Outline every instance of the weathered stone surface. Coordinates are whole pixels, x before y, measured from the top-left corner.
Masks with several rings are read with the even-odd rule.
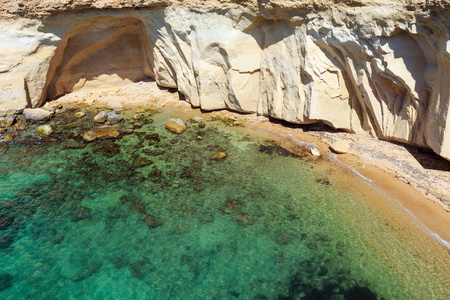
[[[107,115],[107,120],[113,123],[116,123],[121,121],[125,118],[123,116],[119,115],[114,112],[108,112]]]
[[[82,118],[87,114],[85,112],[77,112],[73,115],[78,118]]]
[[[335,152],[340,154],[344,154],[348,152],[350,148],[350,146],[347,142],[343,141],[337,141],[330,144],[330,148]]]
[[[94,118],[94,122],[100,123],[104,123],[107,119],[107,112],[103,111],[99,112]]]
[[[98,139],[110,139],[117,138],[121,135],[120,134],[117,130],[110,126],[104,125],[104,126],[93,128],[83,135],[83,140],[86,142],[91,142]]]
[[[178,118],[174,118],[168,120],[165,126],[166,129],[174,133],[179,134],[180,134],[186,130],[186,126],[182,120]]]
[[[37,122],[48,120],[53,114],[53,112],[43,109],[39,108],[31,109],[32,108],[28,108],[23,110],[23,113],[26,119],[30,121]]]
[[[449,103],[450,67],[448,21],[449,1],[311,1],[255,1],[158,0],[140,1],[86,0],[36,1],[14,1],[0,0],[0,25],[2,36],[0,44],[0,114],[42,104],[47,98],[51,99],[82,87],[88,79],[109,73],[134,81],[150,76],[161,86],[176,88],[194,106],[209,110],[225,108],[243,112],[252,112],[295,123],[324,122],[330,126],[363,135],[367,135],[429,147],[442,156],[450,159],[450,107]],[[131,10],[98,10],[89,13],[88,8],[121,8],[140,7],[139,14]],[[64,19],[53,15],[62,11],[66,13]],[[80,7],[84,9],[82,13],[69,14]]]
[[[40,126],[36,129],[35,134],[40,136],[42,137],[46,137],[50,136],[53,132],[53,128],[49,125],[43,125],[41,126]]]

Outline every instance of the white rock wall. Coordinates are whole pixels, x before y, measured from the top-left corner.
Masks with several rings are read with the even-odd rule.
[[[220,11],[196,11],[183,8],[131,11],[90,12],[52,17],[42,20],[17,19],[0,20],[0,114],[19,111],[27,106],[39,106],[50,90],[58,59],[54,58],[65,53],[68,37],[88,23],[91,37],[97,25],[104,31],[112,18],[118,18],[114,24],[137,22],[136,28],[144,28],[139,34],[144,53],[143,71],[148,76],[154,77],[161,86],[178,88],[192,105],[208,110],[225,108],[242,112],[254,112],[295,123],[309,123],[321,121],[334,127],[360,134],[368,134],[380,138],[401,141],[429,147],[445,158],[450,159],[450,111],[449,107],[450,67],[450,46],[448,30],[444,25],[449,21],[446,15],[426,24],[416,19],[415,15],[399,8],[387,6],[368,7],[335,7],[316,13],[301,10],[264,17],[243,8],[237,8]],[[97,46],[107,53],[114,54],[114,41],[107,39],[107,46]],[[72,62],[82,77],[83,60]],[[112,31],[110,39],[117,35]]]

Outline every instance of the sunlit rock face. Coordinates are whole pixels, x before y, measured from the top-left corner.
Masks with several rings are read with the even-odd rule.
[[[450,75],[450,45],[447,26],[449,19],[449,2],[414,3],[397,1],[382,4],[368,1],[350,2],[329,1],[318,4],[311,1],[168,1],[83,1],[61,1],[48,7],[28,3],[19,7],[10,1],[0,11],[4,17],[0,22],[0,114],[16,113],[26,107],[37,107],[52,99],[90,84],[127,80],[136,81],[152,76],[161,86],[177,88],[192,105],[206,110],[223,109],[256,113],[300,124],[320,121],[337,128],[356,133],[429,147],[445,158],[450,159],[450,120],[449,97]]]

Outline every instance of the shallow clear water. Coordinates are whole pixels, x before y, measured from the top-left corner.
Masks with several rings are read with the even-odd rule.
[[[71,118],[71,112],[56,117],[51,123],[61,132],[38,144],[33,143],[33,137],[0,148],[2,172],[0,176],[0,214],[4,221],[13,216],[15,220],[0,231],[0,299],[449,299],[448,278],[443,276],[448,259],[428,250],[421,240],[408,239],[374,213],[368,204],[328,182],[326,176],[312,169],[308,163],[273,144],[240,134],[215,122],[206,122],[206,128],[201,128],[196,121],[188,122],[188,130],[180,136],[164,130],[165,114],[154,114],[152,123],[119,140],[94,142],[81,149],[74,149],[73,141],[80,139],[71,132],[85,132],[92,124]],[[223,161],[214,161],[209,158],[218,151],[225,151],[229,156]],[[123,131],[128,123],[113,125]],[[195,139],[200,134],[204,140]]]

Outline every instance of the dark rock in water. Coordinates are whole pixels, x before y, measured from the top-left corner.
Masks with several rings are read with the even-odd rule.
[[[153,164],[153,161],[150,160],[144,157],[138,157],[133,160],[133,167],[135,168],[139,168],[147,166]]]
[[[281,147],[277,145],[271,145],[267,146],[263,145],[260,145],[259,152],[269,154],[267,155],[272,155],[276,154],[280,156],[287,157],[296,157],[296,158],[300,157],[300,156],[287,150],[287,149]]]
[[[155,169],[151,171],[149,175],[151,181],[154,182],[160,182],[161,180],[162,174],[161,170],[157,169]]]
[[[77,273],[72,280],[73,282],[77,282],[82,281],[90,277],[97,272],[98,272],[101,266],[99,263],[95,262],[94,263],[90,263],[87,267]]]
[[[181,264],[186,264],[191,262],[192,260],[193,262],[193,256],[189,255],[185,255],[187,254],[183,255],[182,255],[180,259]]]
[[[279,234],[278,236],[277,234],[276,240],[277,244],[282,245],[286,245],[290,243],[292,238],[291,237],[290,235],[286,234]]]
[[[52,241],[55,244],[60,244],[64,239],[65,238],[64,234],[60,233],[62,234],[57,234],[53,236]]]
[[[148,155],[151,156],[159,156],[165,154],[165,150],[162,149],[158,150],[148,149],[144,149],[143,152]]]
[[[208,212],[204,213],[202,213],[198,218],[199,222],[203,224],[212,223],[214,221],[214,217],[212,213]]]
[[[10,225],[14,223],[15,216],[2,215],[4,214],[0,215],[0,230],[4,230],[10,226]]]
[[[228,199],[230,200],[227,200],[225,210],[224,208],[224,212],[229,213],[230,213],[241,210],[243,206],[243,204],[241,201],[232,199]]]
[[[49,151],[46,148],[39,145],[34,145],[30,147],[25,151],[24,156],[41,155],[45,154]]]
[[[250,215],[246,213],[242,212],[235,217],[236,222],[240,225],[246,227],[254,224],[254,218]]]
[[[152,265],[148,259],[143,259],[138,261],[137,261],[130,266],[130,270],[133,277],[138,279],[141,278],[145,277],[148,273],[153,272],[155,269]]]
[[[167,174],[167,176],[172,177],[176,177],[176,172],[174,171],[168,171]]]
[[[137,202],[134,202],[132,205],[132,209],[139,213],[141,213],[146,214],[146,210],[145,206],[141,203]]]
[[[120,269],[128,265],[128,263],[124,258],[118,257],[114,257],[112,261],[112,262],[116,269]]]
[[[90,209],[86,207],[80,206],[80,207],[76,209],[73,215],[72,220],[73,221],[77,221],[85,219],[91,218]]]
[[[86,146],[85,143],[81,142],[71,141],[67,141],[62,145],[63,149],[80,149],[85,147]]]
[[[307,247],[312,250],[314,250],[318,249],[318,247],[317,243],[316,243],[312,241],[311,241],[307,243]]]
[[[189,232],[191,228],[192,227],[188,224],[180,224],[175,227],[174,232],[176,234],[185,234]]]
[[[159,134],[150,134],[144,137],[146,138],[144,139],[149,140],[155,142],[160,142],[160,139]]]
[[[142,220],[151,228],[156,228],[163,225],[164,223],[163,221],[156,217],[152,215],[146,215],[146,217]]]
[[[100,154],[110,158],[111,157],[115,156],[115,155],[120,153],[120,147],[114,144],[105,144],[107,145],[99,146],[101,147],[95,149],[94,152],[96,154]]]
[[[13,237],[9,235],[4,235],[0,237],[0,249],[7,249],[13,242]]]
[[[13,282],[14,278],[11,274],[7,273],[5,274],[0,274],[0,292],[1,292],[8,289],[9,288],[13,285]]]

